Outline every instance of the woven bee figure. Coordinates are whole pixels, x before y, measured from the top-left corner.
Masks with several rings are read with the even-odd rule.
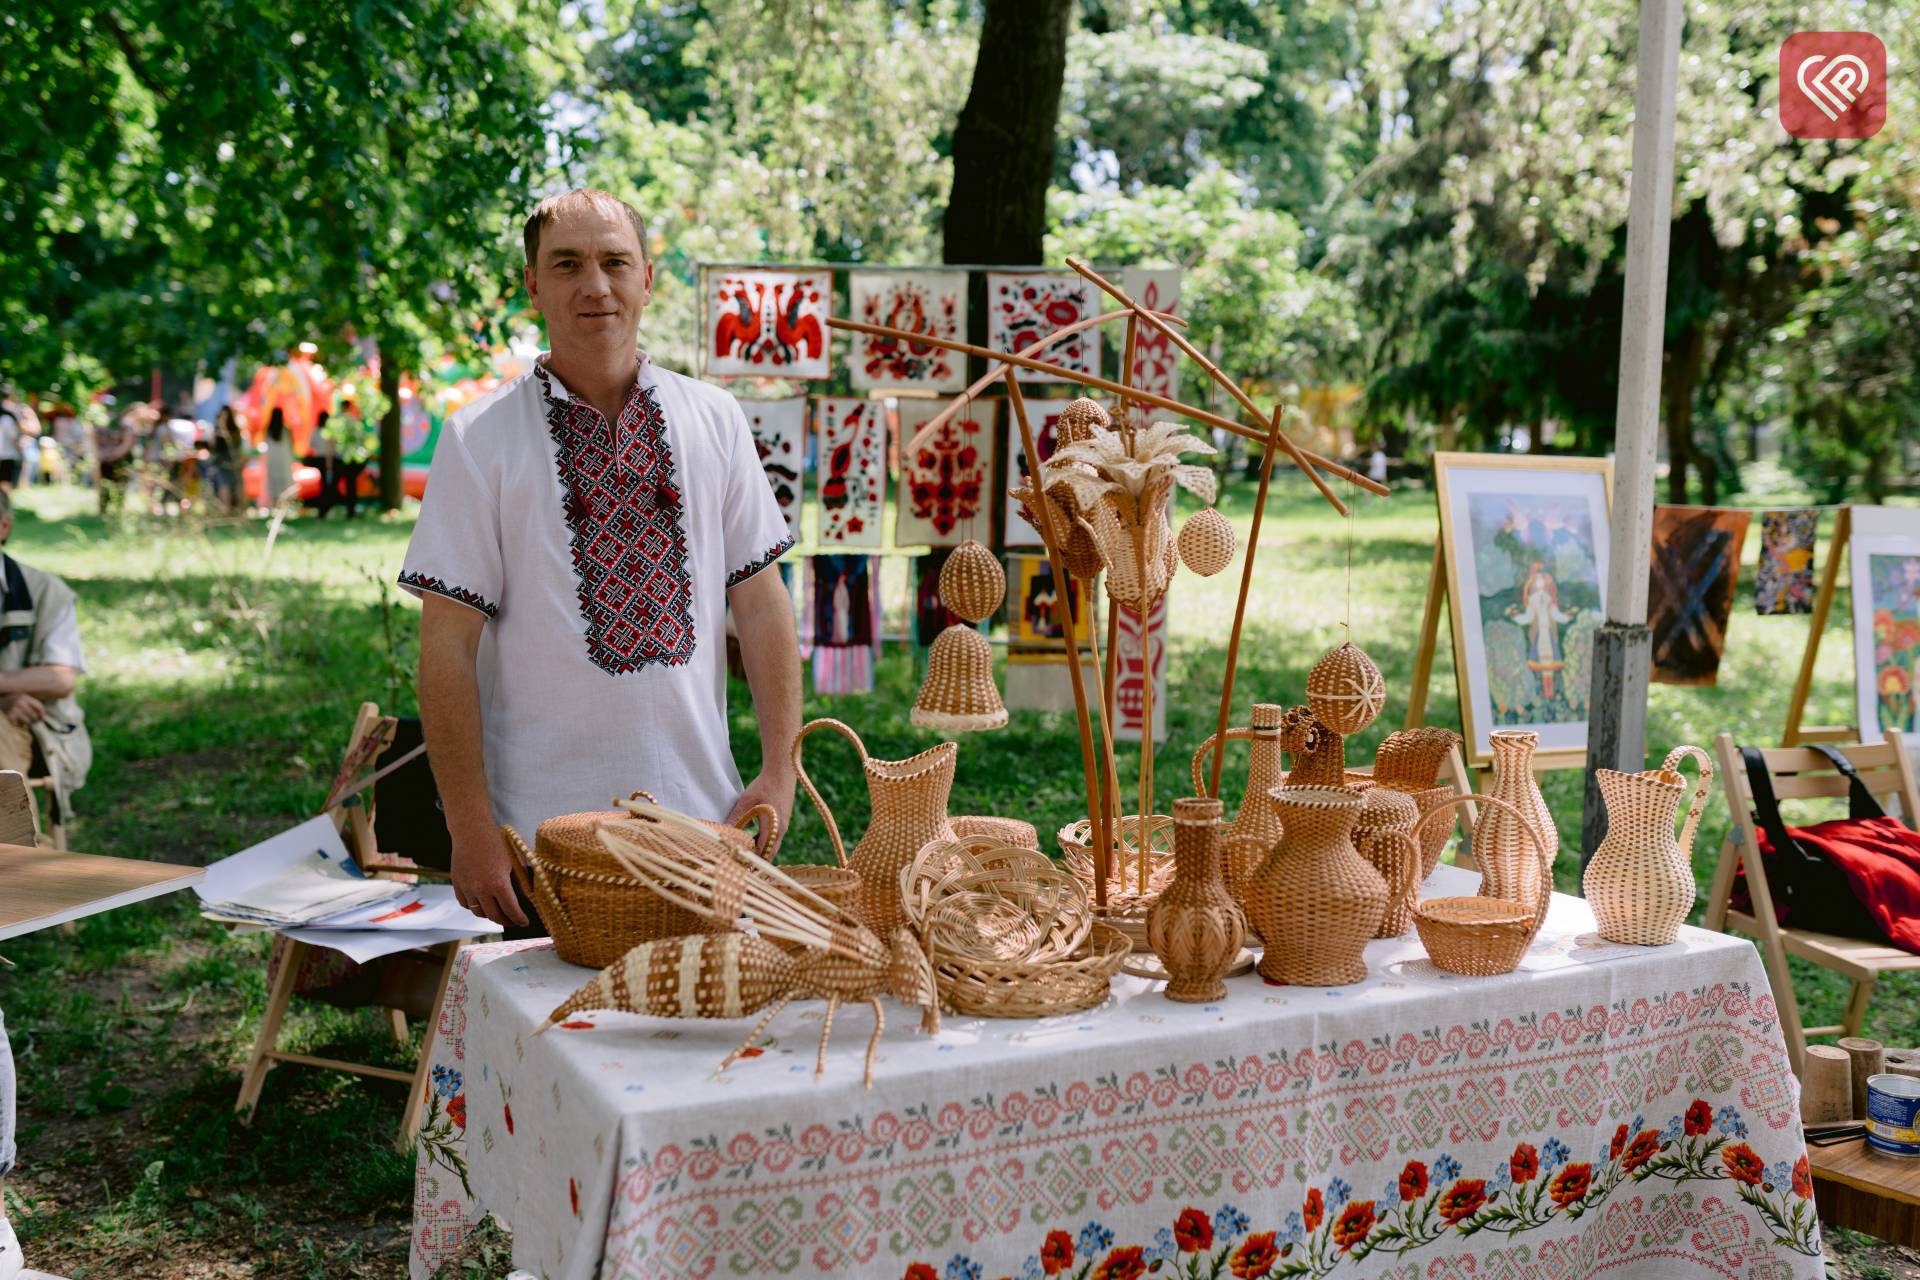
[[[748,1051],[779,1012],[795,998],[824,998],[828,1005],[816,1061],[816,1077],[823,1072],[835,1012],[841,1003],[867,1003],[876,1018],[865,1058],[865,1084],[872,1087],[874,1060],[886,1018],[879,997],[884,993],[923,1009],[922,1030],[939,1030],[938,1000],[932,968],[915,934],[902,927],[888,944],[847,913],[756,856],[746,858],[683,815],[634,799],[622,805],[637,817],[673,827],[675,841],[640,844],[610,825],[599,834],[603,845],[628,871],[674,905],[727,926],[750,920],[753,931],[695,935],[641,944],[589,981],[548,1015],[548,1027],[585,1010],[607,1009],[668,1017],[737,1018],[765,1010],[745,1041],[719,1065],[724,1070]],[[796,954],[782,949],[774,939],[799,944]]]

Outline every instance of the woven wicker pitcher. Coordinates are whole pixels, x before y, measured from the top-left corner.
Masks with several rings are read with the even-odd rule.
[[[1238,956],[1245,933],[1243,913],[1226,888],[1219,846],[1221,801],[1196,796],[1175,801],[1173,814],[1176,867],[1173,882],[1161,893],[1148,915],[1147,939],[1169,975],[1164,995],[1179,1002],[1209,1002],[1226,996],[1224,977]]]
[[[1539,744],[1539,735],[1533,731],[1495,730],[1489,736],[1493,757],[1493,782],[1489,794],[1518,811],[1518,815],[1498,807],[1478,819],[1473,832],[1473,853],[1483,875],[1485,896],[1526,904],[1534,902],[1551,889],[1553,864],[1558,852],[1557,830],[1533,772],[1530,761]],[[1520,815],[1531,821],[1548,848],[1536,854]]]
[[[1247,881],[1280,836],[1281,822],[1267,794],[1282,782],[1280,740],[1280,727],[1284,708],[1278,704],[1255,704],[1251,710],[1251,726],[1229,728],[1224,735],[1224,741],[1245,740],[1251,742],[1248,778],[1236,818],[1219,833],[1227,887],[1236,902],[1242,902]],[[1206,794],[1204,774],[1213,748],[1222,735],[1210,734],[1193,756],[1192,767],[1195,795]]]
[[[1603,938],[1615,942],[1648,945],[1671,944],[1695,901],[1696,886],[1691,863],[1691,850],[1700,813],[1714,774],[1710,759],[1701,748],[1682,745],[1670,751],[1659,770],[1627,773],[1604,769],[1595,771],[1608,816],[1607,834],[1588,865],[1582,882]],[[1679,837],[1674,839],[1674,818],[1688,786],[1677,765],[1690,754],[1695,760],[1699,774]]]
[[[840,721],[824,717],[805,724],[795,738],[790,753],[799,780],[824,820],[839,863],[861,876],[856,908],[863,922],[879,936],[890,939],[895,929],[909,924],[901,900],[900,873],[928,841],[957,838],[947,811],[957,760],[958,745],[947,742],[904,760],[890,761],[871,758],[857,732]],[[832,814],[802,765],[802,744],[809,734],[822,727],[834,730],[848,738],[858,750],[869,789],[871,810],[868,827],[849,856]]]
[[[1269,793],[1281,819],[1283,835],[1251,879],[1245,896],[1247,914],[1266,942],[1258,971],[1270,982],[1289,985],[1334,986],[1365,979],[1364,949],[1380,927],[1389,899],[1388,887],[1381,875],[1358,854],[1350,835],[1363,810],[1364,798],[1361,792],[1343,787],[1287,787],[1275,788]]]

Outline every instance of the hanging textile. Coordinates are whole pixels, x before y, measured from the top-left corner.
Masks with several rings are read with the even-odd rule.
[[[1745,510],[1659,505],[1654,512],[1647,619],[1652,641],[1652,680],[1661,683],[1710,686],[1715,683],[1737,584],[1740,554],[1752,513]]]
[[[1754,593],[1756,612],[1762,616],[1811,613],[1814,591],[1814,559],[1819,511],[1815,509],[1765,511],[1762,515],[1762,539]]]

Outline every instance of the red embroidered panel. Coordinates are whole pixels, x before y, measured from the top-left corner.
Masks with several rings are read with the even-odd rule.
[[[681,509],[682,497],[673,481],[673,459],[655,389],[634,386],[615,428],[592,406],[557,391],[545,369],[537,369],[547,400],[548,425],[554,444],[588,653],[593,663],[612,674],[628,674],[650,664],[685,665],[693,655],[692,585]]]

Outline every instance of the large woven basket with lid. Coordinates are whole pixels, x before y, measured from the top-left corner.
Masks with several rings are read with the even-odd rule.
[[[616,862],[596,837],[603,826],[614,824],[633,839],[678,847],[671,827],[617,809],[562,815],[541,823],[532,850],[511,827],[502,827],[503,839],[530,870],[530,895],[563,961],[591,968],[603,968],[621,959],[635,945],[674,937],[719,932],[723,927],[667,902]],[[770,807],[758,806],[748,817],[762,819],[769,859],[777,848],[779,837]],[[752,835],[742,829],[702,822],[746,850],[755,847]]]

